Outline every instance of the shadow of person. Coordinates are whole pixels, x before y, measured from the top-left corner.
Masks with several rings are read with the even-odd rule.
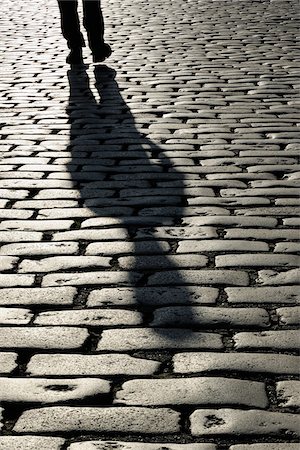
[[[71,125],[70,138],[70,147],[72,158],[69,169],[80,193],[81,204],[89,211],[80,227],[102,230],[104,239],[88,244],[85,254],[111,256],[110,272],[116,274],[116,281],[110,286],[93,286],[93,294],[89,298],[88,307],[132,307],[144,313],[146,329],[161,336],[158,348],[175,348],[185,341],[191,341],[189,346],[195,347],[195,343],[191,337],[191,330],[195,327],[191,303],[196,303],[202,293],[197,285],[188,286],[179,269],[189,267],[190,255],[178,255],[175,251],[183,229],[179,224],[184,208],[184,175],[175,171],[172,162],[158,145],[146,137],[137,127],[132,113],[123,98],[113,70],[105,66],[96,66],[94,71],[96,91],[92,92],[86,68],[72,68],[68,72],[70,91],[68,110]],[[137,329],[136,334],[142,349],[148,338]],[[106,240],[104,230],[111,230],[111,241]],[[134,331],[127,329],[118,330],[125,335]],[[127,276],[120,281],[117,275],[121,272]],[[126,237],[122,234],[121,230],[126,231]],[[94,96],[99,94],[99,102]]]

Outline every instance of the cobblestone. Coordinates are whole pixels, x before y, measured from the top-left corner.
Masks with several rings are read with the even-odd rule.
[[[32,357],[27,367],[27,371],[30,375],[35,376],[97,376],[101,375],[105,376],[114,375],[151,375],[157,371],[160,366],[160,362],[139,358],[135,358],[125,354],[78,355],[64,353],[63,355],[57,354],[46,354],[48,355],[37,354]]]
[[[299,427],[296,423],[298,381],[299,265],[299,125],[299,79],[297,69],[298,11],[296,1],[214,0],[163,0],[102,1],[106,40],[114,51],[105,64],[93,65],[88,45],[83,49],[84,65],[66,65],[67,44],[61,33],[58,1],[37,2],[9,0],[0,3],[1,61],[0,88],[0,272],[0,396],[3,419],[0,447],[6,450],[118,449],[129,450],[294,450]],[[81,24],[83,20],[82,2],[78,2]]]
[[[99,379],[59,379],[7,378],[0,378],[0,401],[5,402],[40,403],[56,403],[74,400],[80,400],[96,396],[100,394],[108,394],[110,390],[110,385],[108,381]]]
[[[175,433],[179,431],[179,414],[171,409],[167,408],[147,409],[149,408],[119,408],[79,407],[54,407],[50,408],[33,409],[24,412],[13,428],[16,433],[33,432],[57,432],[62,433],[78,431],[89,432],[93,431],[98,432],[125,432],[149,434],[160,434]]]
[[[299,433],[299,421],[296,415],[257,410],[248,410],[248,411],[229,409],[207,409],[203,410],[196,410],[191,417],[191,431],[193,435],[199,436],[220,435],[224,434],[236,436],[241,432],[246,435],[252,435],[283,436],[287,431],[296,437]]]
[[[170,349],[175,348],[214,349],[221,349],[223,346],[220,335],[211,333],[202,333],[192,332],[187,329],[183,330],[177,329],[159,329],[122,329],[108,330],[104,331],[100,340],[97,350],[101,351],[105,350],[122,351],[145,349]]]
[[[297,375],[299,366],[299,357],[291,355],[280,355],[264,353],[215,353],[205,352],[199,353],[190,352],[188,353],[178,353],[173,357],[174,369],[174,373],[195,373],[221,371],[237,372],[235,371],[277,374],[290,374]]]
[[[0,373],[3,374],[8,374],[12,372],[17,366],[17,364],[16,360],[18,355],[15,353],[4,352],[0,352]]]
[[[183,444],[161,443],[151,443],[116,441],[85,441],[85,442],[72,443],[68,450],[108,450],[111,445],[114,450],[216,450],[216,446],[213,444]]]
[[[56,287],[52,288],[16,288],[0,289],[0,305],[13,306],[17,306],[22,305],[27,306],[31,305],[46,306],[67,306],[73,304],[73,300],[76,294],[76,289],[73,287]]]
[[[222,378],[212,378],[168,379],[170,380],[132,380],[127,382],[123,385],[121,390],[117,392],[115,402],[128,405],[181,405],[179,404],[211,405],[217,403],[221,405],[238,405],[251,406],[265,408],[268,403],[263,383],[254,382]]]
[[[218,289],[214,288],[188,286],[187,288],[177,287],[178,288],[166,287],[147,287],[143,288],[139,287],[135,288],[104,288],[100,290],[93,290],[89,295],[87,305],[89,307],[112,306],[121,306],[141,304],[147,306],[162,306],[168,304],[186,304],[190,305],[197,304],[208,304],[215,303],[218,296]]]
[[[22,436],[0,436],[0,450],[34,450],[38,448],[45,450],[61,450],[62,446],[65,442],[64,438],[54,437],[29,436],[24,435]]]
[[[300,382],[298,381],[281,381],[276,384],[276,389],[278,400],[279,405],[283,406],[284,407],[294,407],[296,408],[300,406],[300,396],[299,392]]]
[[[30,348],[34,349],[38,348],[43,349],[78,349],[83,345],[88,336],[87,330],[81,328],[53,327],[6,327],[1,329],[0,330],[0,347],[9,349],[14,348]]]
[[[269,316],[266,310],[259,308],[251,308],[251,311],[244,308],[219,308],[215,306],[213,307],[188,307],[179,306],[177,307],[167,307],[158,309],[154,313],[154,318],[150,325],[155,326],[183,326],[187,327],[200,326],[216,327],[229,326],[233,327],[246,326],[244,327],[250,326],[267,327],[269,324]]]

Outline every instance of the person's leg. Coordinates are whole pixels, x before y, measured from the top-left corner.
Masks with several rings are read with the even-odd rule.
[[[77,10],[78,6],[78,0],[58,0],[61,18],[61,25],[62,33],[67,42],[69,49],[74,49],[83,47],[85,44],[83,36],[80,31],[80,26],[78,14]]]
[[[111,54],[111,49],[109,45],[104,43],[104,22],[100,2],[100,0],[83,0],[84,26],[87,32],[89,46],[92,52],[94,62],[98,62],[103,61]]]

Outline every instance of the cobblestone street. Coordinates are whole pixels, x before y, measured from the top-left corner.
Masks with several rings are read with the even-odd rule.
[[[83,48],[86,65],[69,67],[65,61],[68,50],[60,28],[60,15],[56,0],[5,0],[0,3],[1,62],[0,85],[1,178],[0,182],[0,450],[299,450],[299,335],[299,223],[300,149],[299,116],[299,48],[297,44],[299,3],[295,0],[102,0],[106,29],[105,36],[114,53],[103,65],[93,65],[89,47]]]

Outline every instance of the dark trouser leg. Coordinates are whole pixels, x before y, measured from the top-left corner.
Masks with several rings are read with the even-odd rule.
[[[100,4],[100,0],[83,0],[84,24],[85,30],[86,28],[90,48],[92,52],[97,50],[104,42],[104,22]]]
[[[67,42],[69,49],[75,49],[81,47],[85,45],[83,36],[80,31],[80,26],[78,14],[77,10],[78,4],[78,0],[58,0],[59,10],[60,8],[62,33]]]

